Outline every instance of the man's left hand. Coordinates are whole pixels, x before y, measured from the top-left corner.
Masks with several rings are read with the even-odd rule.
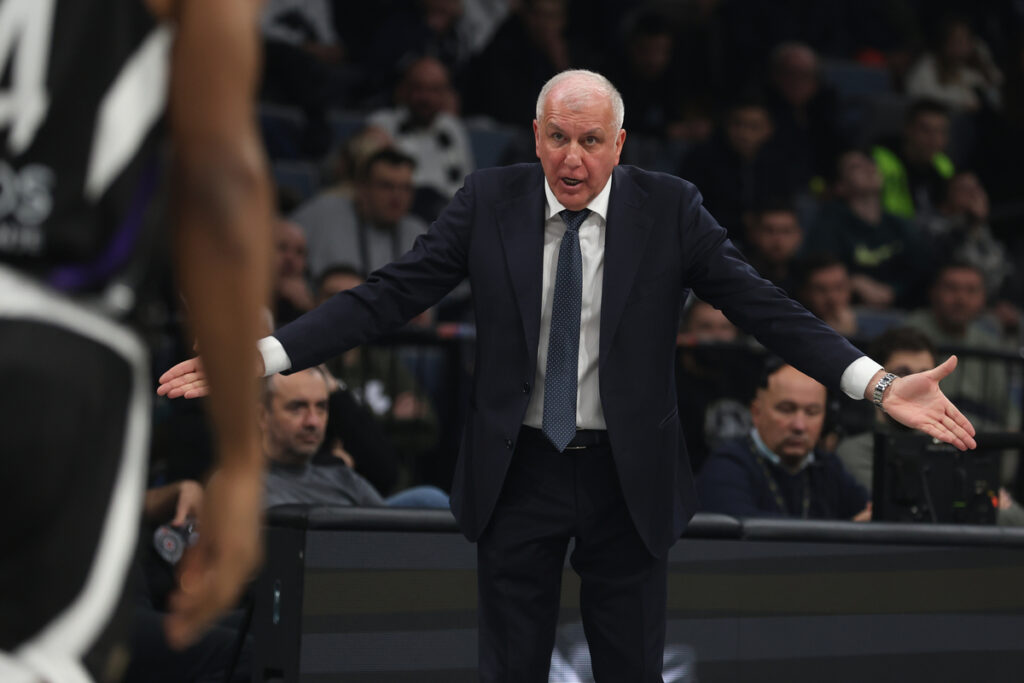
[[[948,360],[931,370],[902,377],[895,380],[884,396],[882,406],[886,413],[904,425],[917,429],[941,441],[952,444],[962,451],[976,448],[975,430],[968,419],[946,398],[939,387],[939,382],[953,371],[957,364],[956,356],[951,356]]]

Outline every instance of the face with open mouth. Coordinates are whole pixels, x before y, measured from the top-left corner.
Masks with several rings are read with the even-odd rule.
[[[564,207],[574,211],[583,209],[601,192],[618,162],[625,137],[625,130],[616,128],[612,106],[607,97],[597,92],[580,98],[578,91],[566,97],[564,87],[556,87],[547,98],[542,118],[534,121],[536,152],[544,171],[545,177],[555,196]]]

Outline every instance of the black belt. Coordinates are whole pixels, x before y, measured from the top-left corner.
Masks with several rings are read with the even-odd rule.
[[[565,450],[581,450],[609,445],[608,431],[602,430],[578,429],[574,437],[567,446]],[[523,426],[520,431],[519,442],[536,446],[544,447],[554,450],[554,446],[543,432],[539,429],[527,426]]]

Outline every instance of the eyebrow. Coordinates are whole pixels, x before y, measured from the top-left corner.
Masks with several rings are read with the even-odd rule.
[[[600,127],[596,127],[588,130],[581,133],[581,136],[585,136],[599,134],[604,134],[604,129]],[[558,125],[550,121],[546,124],[549,131],[553,130],[559,132],[565,133],[565,131]]]

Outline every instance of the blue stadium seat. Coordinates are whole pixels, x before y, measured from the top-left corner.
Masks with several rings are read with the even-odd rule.
[[[345,142],[362,129],[365,125],[365,117],[359,113],[342,110],[331,110],[328,114],[328,124],[331,130],[332,142],[332,148],[336,148]]]
[[[320,188],[320,172],[316,165],[308,162],[298,161],[274,161],[272,165],[272,174],[278,187],[292,195],[295,200],[303,201],[313,196]]]
[[[272,160],[285,159],[296,159],[301,157],[301,140],[306,121],[302,110],[295,107],[275,104],[264,103],[259,106],[258,114],[262,138],[268,155]]]
[[[515,136],[515,132],[506,127],[491,123],[473,121],[475,122],[466,122],[476,168],[486,168],[496,166],[501,163],[504,155]]]
[[[883,68],[863,65],[853,61],[841,60],[826,60],[821,63],[821,72],[822,80],[834,87],[841,99],[891,91],[892,85],[889,73]]]

